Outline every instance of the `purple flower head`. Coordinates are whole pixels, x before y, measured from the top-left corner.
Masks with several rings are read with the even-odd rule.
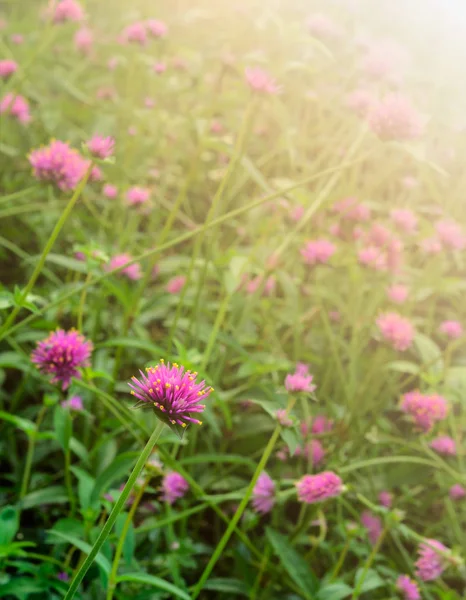
[[[313,376],[308,374],[308,367],[302,363],[298,363],[296,370],[294,374],[288,374],[285,379],[285,388],[290,392],[306,392],[311,393],[316,389],[316,385],[312,384]]]
[[[150,196],[150,191],[146,188],[141,187],[137,186],[132,186],[127,192],[127,200],[129,205],[133,205],[144,204],[149,200]]]
[[[18,66],[16,62],[12,60],[8,59],[3,59],[5,60],[0,60],[0,78],[6,78],[13,74],[17,71]]]
[[[146,23],[142,22],[135,22],[127,26],[123,32],[122,41],[137,43],[141,45],[145,45],[147,41],[147,32]]]
[[[390,342],[393,348],[400,351],[405,351],[410,347],[413,341],[415,333],[414,327],[409,320],[394,312],[388,312],[381,315],[377,320],[377,325],[383,337],[389,342]]]
[[[452,500],[460,500],[466,497],[466,490],[462,485],[458,484],[454,484],[450,489],[449,491],[449,495]]]
[[[58,580],[66,582],[69,581],[69,575],[65,572],[60,572],[57,574],[57,578]]]
[[[87,146],[91,154],[97,158],[104,159],[109,157],[113,154],[115,142],[114,138],[109,136],[105,137],[99,135],[95,135],[87,142]]]
[[[369,539],[372,545],[375,545],[379,538],[382,532],[382,524],[381,519],[377,516],[368,511],[364,511],[361,515],[361,522],[363,526],[367,531]]]
[[[180,292],[183,288],[186,282],[186,277],[182,275],[174,277],[167,282],[166,290],[171,294],[176,294]]]
[[[64,401],[61,404],[62,407],[70,409],[70,411],[81,412],[84,408],[82,398],[79,396],[75,395]]]
[[[406,575],[400,575],[396,582],[396,586],[399,591],[403,593],[404,597],[404,600],[420,600],[421,598],[417,583]]]
[[[172,505],[176,500],[183,497],[189,489],[189,485],[187,481],[178,473],[174,472],[170,472],[164,476],[162,483],[162,499]]]
[[[388,491],[385,490],[380,492],[378,496],[379,502],[383,507],[390,508],[392,505],[393,499],[393,495]]]
[[[25,124],[29,123],[31,120],[31,116],[29,112],[29,104],[23,96],[17,95],[16,96],[8,92],[0,102],[0,114],[4,113],[12,117],[17,119],[20,123]]]
[[[445,335],[452,339],[460,338],[463,334],[463,328],[460,322],[453,320],[448,321],[444,321],[440,324],[439,329],[440,333]]]
[[[68,143],[57,140],[53,140],[49,146],[43,147],[32,151],[29,156],[29,161],[33,168],[33,174],[37,179],[45,181],[52,181],[63,191],[73,190],[84,176],[88,168],[90,163],[81,156],[78,151],[69,147]]]
[[[275,415],[277,420],[283,428],[284,427],[290,427],[293,425],[293,421],[288,415],[286,410],[284,409],[280,409],[276,411]]]
[[[447,456],[456,456],[457,453],[455,441],[451,437],[447,436],[439,436],[430,442],[429,446],[438,453]]]
[[[305,447],[304,450],[305,455],[311,457],[312,465],[315,468],[322,462],[325,457],[325,450],[322,445],[320,441],[316,439],[311,439]]]
[[[267,94],[277,94],[282,90],[276,82],[266,71],[259,67],[247,67],[245,70],[245,75],[247,83],[253,91],[260,92]]]
[[[297,492],[299,501],[310,504],[322,501],[326,499],[338,496],[343,492],[343,484],[341,478],[331,471],[327,471],[314,475],[304,475],[296,484]]]
[[[314,265],[319,263],[323,264],[327,263],[336,250],[336,246],[331,242],[325,239],[318,239],[307,242],[300,252],[307,264]]]
[[[204,381],[196,382],[197,373],[189,371],[175,363],[171,365],[161,360],[159,364],[154,367],[146,368],[146,375],[140,371],[140,379],[133,377],[130,386],[132,388],[131,393],[139,402],[142,407],[146,402],[152,407],[159,418],[169,425],[184,429],[191,423],[202,424],[200,420],[194,417],[194,413],[202,413],[206,406],[200,403],[214,390],[210,387],[206,387]]]
[[[49,11],[52,15],[53,21],[56,23],[63,23],[69,21],[74,22],[78,22],[83,20],[85,16],[84,10],[76,0],[59,0],[58,3],[52,0],[49,6]]]
[[[275,484],[268,474],[262,471],[254,487],[252,494],[252,502],[254,510],[259,513],[265,514],[271,511],[275,503],[274,492],[275,494]]]
[[[127,253],[124,253],[113,256],[106,268],[107,271],[111,271],[123,266],[133,260],[131,256]],[[134,263],[120,270],[118,274],[124,275],[129,279],[133,281],[141,279],[142,275],[141,268],[139,263]]]
[[[147,29],[150,35],[156,38],[163,37],[167,34],[168,30],[167,25],[163,22],[159,20],[153,19],[149,19],[146,23]]]
[[[445,419],[448,413],[448,404],[445,398],[437,394],[423,394],[418,390],[414,390],[406,393],[402,396],[401,410],[410,415],[418,426],[425,431],[430,431],[436,422]]]
[[[445,569],[445,561],[441,554],[436,551],[448,552],[448,548],[438,541],[434,539],[429,539],[419,545],[418,552],[419,557],[415,564],[416,566],[416,574],[422,581],[430,581],[439,577]]]
[[[36,349],[32,352],[31,359],[42,373],[52,375],[51,383],[62,382],[62,389],[65,390],[70,384],[72,377],[80,378],[79,368],[90,366],[90,357],[93,347],[91,342],[86,340],[78,331],[74,330],[66,331],[59,329],[50,334],[46,339],[37,343]]]
[[[333,421],[322,415],[317,415],[313,421],[311,430],[313,434],[317,435],[329,432],[333,429]]]
[[[109,199],[115,199],[118,195],[118,188],[115,186],[111,184],[105,184],[102,191],[104,196]]]

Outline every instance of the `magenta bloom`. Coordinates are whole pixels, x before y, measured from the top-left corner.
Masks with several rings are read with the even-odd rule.
[[[262,471],[254,487],[252,494],[252,504],[255,511],[261,514],[265,514],[271,511],[275,503],[275,499],[274,495],[275,491],[275,484],[268,474]]]
[[[172,504],[178,499],[182,498],[187,492],[189,488],[188,482],[179,473],[171,472],[164,476],[162,483],[162,499],[170,504]]]
[[[69,147],[68,143],[63,142],[58,140],[54,140],[47,146],[32,151],[29,156],[29,161],[33,168],[34,176],[40,180],[53,182],[63,191],[73,190],[85,175],[90,163],[81,156],[78,151]]]
[[[115,199],[118,195],[118,189],[116,186],[109,184],[105,184],[103,187],[103,195],[109,199]]]
[[[316,389],[316,385],[312,384],[313,376],[308,374],[308,367],[302,363],[298,363],[296,370],[294,374],[288,374],[285,379],[285,388],[290,392],[306,392],[311,393]]]
[[[444,321],[440,324],[439,329],[440,332],[446,335],[452,339],[460,338],[463,334],[463,328],[460,322],[452,320],[448,321]]]
[[[121,267],[125,265],[133,260],[131,256],[127,253],[123,253],[113,256],[106,268],[107,271],[112,271]],[[129,279],[134,281],[142,278],[141,267],[139,263],[134,263],[120,270],[118,274],[125,275]]]
[[[456,456],[457,453],[455,441],[451,437],[447,436],[439,436],[431,441],[429,445],[433,450],[440,454],[447,456]]]
[[[390,214],[393,221],[398,227],[402,229],[407,233],[415,233],[418,224],[418,220],[416,215],[412,211],[408,209],[393,209]]]
[[[437,234],[444,247],[454,250],[463,250],[466,246],[466,237],[463,232],[461,226],[456,222],[452,220],[442,220],[437,222],[436,227]]]
[[[324,459],[326,454],[324,449],[320,441],[316,439],[311,439],[311,441],[306,445],[305,449],[305,453],[308,457],[310,453],[313,468],[316,468]]]
[[[162,62],[158,62],[153,65],[153,71],[158,74],[161,74],[165,72],[167,67],[166,63]]]
[[[287,411],[284,409],[280,409],[276,411],[275,415],[278,422],[279,422],[282,427],[291,427],[293,424],[293,420],[287,415]]]
[[[323,264],[327,263],[336,250],[335,244],[325,239],[319,239],[317,240],[309,241],[300,251],[304,259],[307,264],[314,265],[319,263]]]
[[[341,479],[334,473],[330,471],[326,471],[315,475],[304,475],[296,484],[297,492],[299,501],[310,504],[322,501],[326,499],[338,496],[343,492],[343,484]]]
[[[91,52],[94,41],[94,36],[91,30],[87,27],[83,27],[75,33],[74,42],[76,49],[80,52],[85,55],[89,54]]]
[[[377,271],[383,271],[387,270],[387,257],[385,253],[378,247],[374,245],[370,245],[363,248],[358,252],[358,259],[361,264]]]
[[[280,91],[280,86],[278,86],[276,82],[266,71],[259,67],[246,67],[245,72],[246,80],[248,84],[253,91],[261,92],[267,94],[278,94]]]
[[[31,122],[31,117],[29,111],[29,105],[26,99],[20,95],[14,95],[8,92],[0,102],[0,114],[6,114],[17,119],[20,123],[25,124]]]
[[[312,423],[312,427],[311,429],[312,433],[317,435],[325,433],[331,431],[333,428],[333,421],[322,415],[317,415]]]
[[[128,190],[126,195],[129,205],[133,205],[144,204],[149,200],[150,196],[150,191],[149,189],[137,186],[133,186]]]
[[[403,593],[404,600],[421,600],[419,589],[417,583],[406,575],[400,575],[396,582],[396,586],[399,591]]]
[[[177,276],[173,278],[167,283],[166,290],[171,294],[176,294],[180,292],[183,288],[186,282],[186,277],[184,276]]]
[[[172,366],[161,361],[157,366],[146,369],[146,376],[140,370],[141,378],[132,377],[131,394],[142,403],[148,403],[155,407],[155,411],[158,416],[173,425],[178,425],[184,428],[191,423],[202,424],[199,420],[193,417],[193,413],[202,413],[206,407],[201,403],[214,389],[205,386],[205,382],[196,383],[196,373],[184,369],[175,363]]]
[[[408,98],[398,93],[391,93],[381,100],[374,103],[370,112],[368,119],[369,125],[374,132],[383,140],[411,140],[419,138],[422,134],[423,126],[421,118],[418,113],[414,108]]]
[[[399,284],[393,284],[388,288],[387,293],[388,298],[397,304],[403,304],[407,299],[409,292],[408,288],[406,286]]]
[[[147,30],[151,36],[158,38],[163,37],[168,33],[168,29],[167,25],[163,22],[159,20],[153,19],[149,19],[151,20],[146,21]]]
[[[90,357],[93,347],[92,343],[84,338],[78,331],[74,330],[66,331],[59,329],[50,334],[46,339],[37,343],[36,349],[32,352],[31,359],[41,372],[52,376],[51,383],[62,382],[62,390],[68,389],[72,377],[80,378],[79,368],[90,366]]]
[[[425,431],[430,431],[436,422],[443,420],[447,417],[448,411],[448,404],[445,398],[437,394],[432,394],[428,395],[422,394],[419,390],[415,390],[402,395],[401,410],[410,415],[418,426]]]
[[[458,484],[454,484],[450,489],[449,491],[449,495],[452,500],[458,500],[463,499],[466,495],[466,490],[462,485]]]
[[[403,351],[407,350],[412,344],[415,332],[413,325],[409,320],[394,312],[389,312],[381,315],[376,322],[379,329],[384,339],[391,343],[392,347],[396,350]]]
[[[138,43],[141,45],[145,45],[147,41],[147,30],[145,22],[136,22],[126,27],[123,33],[123,40],[134,43]]]
[[[51,4],[52,16],[54,23],[63,23],[69,21],[74,22],[78,22],[83,20],[85,16],[84,10],[76,0],[60,0],[56,5],[55,1]]]
[[[375,545],[379,538],[382,532],[382,521],[378,516],[374,515],[369,511],[364,511],[361,515],[361,522],[363,526],[367,531],[369,539],[372,545]]]
[[[381,505],[389,509],[392,505],[393,499],[393,495],[388,491],[384,491],[379,492],[378,498]]]
[[[102,159],[108,158],[113,154],[115,141],[113,137],[104,137],[99,135],[95,135],[87,142],[87,146],[91,154],[96,157]]]
[[[17,63],[15,61],[8,59],[2,59],[4,60],[0,60],[0,78],[6,78],[10,76],[16,72],[18,67]]]
[[[69,408],[72,411],[79,412],[83,410],[84,408],[83,402],[81,397],[76,395],[71,397],[65,401],[61,402],[61,406],[65,408]]]
[[[415,564],[416,566],[416,574],[422,581],[430,581],[439,577],[445,569],[445,559],[435,550],[439,550],[443,552],[448,552],[448,548],[438,541],[434,539],[428,539],[426,542],[419,545],[418,552],[419,557]]]
[[[68,574],[65,572],[59,572],[57,575],[57,579],[61,581],[67,582],[70,579]]]
[[[341,215],[342,218],[353,221],[369,221],[371,214],[370,208],[362,203],[358,202],[356,197],[347,197],[333,204],[332,212]]]

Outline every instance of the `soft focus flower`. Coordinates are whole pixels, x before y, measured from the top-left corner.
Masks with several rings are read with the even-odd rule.
[[[436,550],[446,552],[449,550],[441,543],[434,539],[428,539],[426,542],[419,545],[418,552],[419,557],[415,564],[416,566],[416,574],[422,581],[430,581],[439,577],[445,569],[445,562],[443,558]]]
[[[167,26],[164,22],[155,19],[151,19],[146,21],[147,30],[149,34],[156,38],[163,37],[167,34],[168,30]]]
[[[325,239],[319,239],[317,240],[309,241],[300,251],[306,263],[312,265],[319,263],[323,264],[327,263],[336,250],[336,246],[331,242]]]
[[[408,288],[406,286],[399,284],[393,284],[388,288],[387,293],[388,298],[397,304],[403,304],[406,300],[408,296],[409,292]]]
[[[59,329],[50,334],[46,339],[38,342],[36,348],[31,355],[31,359],[41,372],[52,376],[51,383],[61,382],[63,391],[69,387],[72,377],[80,378],[79,368],[90,366],[90,357],[93,347],[92,343],[84,338],[78,331],[74,330],[66,331]]]
[[[284,409],[280,409],[276,411],[275,415],[277,420],[280,424],[281,426],[286,427],[290,427],[294,424],[293,423],[292,419],[288,416],[287,411]]]
[[[394,312],[389,312],[381,315],[376,322],[379,329],[384,339],[391,343],[392,347],[396,350],[403,351],[407,350],[412,344],[415,332],[413,325],[409,320]]]
[[[155,106],[155,102],[152,98],[148,97],[147,96],[144,100],[144,104],[145,108],[151,109],[152,108]]]
[[[455,250],[463,250],[466,246],[466,237],[464,234],[460,225],[454,221],[450,220],[442,220],[436,223],[436,231],[440,240],[445,247]]]
[[[440,324],[439,329],[440,332],[446,335],[452,339],[460,338],[463,334],[463,328],[461,323],[457,321],[452,320],[448,321],[444,321]]]
[[[76,22],[82,21],[86,17],[83,9],[77,0],[59,0],[59,3],[51,2],[49,10],[55,23],[62,23],[67,21]]]
[[[119,63],[119,61],[118,57],[114,56],[115,57],[112,57],[108,60],[107,65],[108,69],[112,71],[115,70]]]
[[[420,242],[420,246],[424,253],[432,255],[435,254],[439,254],[442,250],[442,245],[440,241],[437,237],[431,237],[425,239]]]
[[[83,27],[75,33],[74,42],[76,49],[84,54],[88,54],[91,52],[94,40],[94,36],[91,30],[87,27]]]
[[[179,473],[171,472],[165,475],[162,482],[162,497],[164,501],[173,504],[178,499],[182,498],[187,492],[189,488],[188,482]]]
[[[65,408],[69,408],[71,411],[75,411],[78,412],[82,411],[84,407],[83,402],[81,397],[76,395],[71,397],[65,401],[61,402],[61,406]]]
[[[391,218],[396,225],[408,233],[413,233],[416,231],[418,222],[417,216],[409,209],[393,209],[390,213]]]
[[[105,184],[102,191],[104,196],[108,198],[109,199],[115,199],[118,195],[118,188],[115,186],[111,184]]]
[[[381,79],[385,79],[392,82],[396,82],[399,78],[400,74],[400,66],[404,67],[403,63],[407,60],[405,54],[400,46],[392,42],[384,41],[373,43],[368,48],[367,53],[363,58],[361,66],[367,75],[373,78]]]
[[[158,62],[153,65],[153,71],[158,74],[164,73],[165,72],[167,67],[165,63],[163,62]]]
[[[67,582],[70,579],[68,574],[65,572],[59,572],[57,575],[57,579],[61,581]]]
[[[421,136],[423,128],[422,122],[419,115],[412,105],[408,98],[398,93],[390,93],[381,100],[374,103],[368,117],[369,127],[383,140],[410,140],[415,139]]]
[[[290,392],[306,392],[311,393],[316,389],[316,385],[312,384],[313,376],[308,374],[307,366],[300,363],[297,364],[296,370],[294,374],[288,374],[285,379],[285,388]]]
[[[349,94],[346,100],[346,105],[356,114],[361,117],[365,117],[369,114],[372,107],[376,99],[374,95],[371,91],[364,89],[358,89]]]
[[[31,121],[31,117],[29,111],[29,105],[26,99],[20,95],[14,95],[8,92],[0,102],[0,115],[5,113],[12,117],[16,118],[20,123],[25,124]]]
[[[128,25],[123,32],[123,40],[130,42],[137,43],[141,45],[145,45],[147,38],[147,33],[146,24],[143,22],[135,22],[135,23]]]
[[[333,38],[338,37],[342,34],[340,27],[331,19],[326,15],[322,13],[316,13],[309,16],[307,20],[307,30],[314,36],[320,38]]]
[[[443,455],[450,456],[456,456],[457,453],[455,441],[451,437],[447,436],[439,436],[430,442],[429,446],[438,453]]]
[[[41,180],[54,182],[62,191],[73,190],[84,176],[88,168],[90,163],[81,156],[78,151],[69,147],[68,143],[57,140],[53,140],[49,145],[32,151],[29,156],[29,161],[33,168],[33,172],[35,177]]]
[[[296,484],[297,492],[299,501],[304,502],[309,504],[322,501],[326,499],[338,496],[342,493],[343,487],[342,480],[334,472],[328,471],[313,475],[304,475]]]
[[[113,256],[106,268],[107,271],[112,271],[121,267],[133,260],[132,256],[126,253],[124,253]],[[131,280],[136,280],[141,279],[142,275],[140,263],[134,263],[120,270],[118,274],[124,275]]]
[[[371,212],[369,207],[362,203],[358,202],[357,198],[353,197],[347,197],[333,204],[332,211],[333,213],[341,215],[342,218],[353,221],[368,221],[371,215]]]
[[[11,39],[12,43],[19,45],[23,43],[24,41],[24,36],[21,34],[13,34],[12,36],[11,34]]]
[[[361,249],[358,253],[358,259],[360,263],[364,266],[366,266],[378,271],[382,271],[387,269],[387,258],[385,253],[378,247],[374,245],[370,245]]]
[[[176,294],[180,292],[184,286],[186,282],[186,277],[184,276],[177,276],[173,278],[167,283],[166,290],[171,294]]]
[[[278,86],[275,80],[264,70],[259,67],[247,67],[245,71],[246,80],[251,89],[258,92],[262,92],[268,94],[276,94],[280,92],[280,86]]]
[[[379,538],[382,532],[382,521],[378,516],[374,515],[369,511],[364,511],[361,515],[361,522],[364,528],[367,530],[369,539],[372,545],[375,545]]]
[[[4,60],[0,60],[0,77],[2,78],[6,78],[13,74],[17,71],[18,66],[16,62],[14,60],[6,59],[2,59]]]
[[[399,591],[403,593],[404,597],[404,600],[421,600],[421,598],[417,583],[406,575],[400,575],[396,582],[396,586]]]
[[[333,428],[333,421],[322,415],[318,415],[313,419],[312,424],[311,430],[313,434],[317,435],[325,433],[331,431]]]
[[[94,165],[91,170],[89,177],[89,181],[101,181],[103,178],[103,174],[100,168],[96,165]]]
[[[274,493],[275,491],[275,484],[268,474],[262,471],[253,489],[252,496],[252,504],[255,511],[261,514],[265,514],[271,511],[275,503]]]
[[[381,505],[389,509],[392,505],[393,499],[393,495],[388,491],[384,490],[379,493],[378,498]]]
[[[141,378],[132,377],[132,383],[128,384],[132,387],[131,394],[141,402],[148,403],[154,407],[158,415],[169,421],[172,425],[176,424],[184,428],[191,423],[202,424],[199,420],[193,417],[193,413],[202,413],[206,406],[199,403],[214,390],[210,387],[206,387],[204,381],[196,383],[196,374],[175,363],[171,365],[161,361],[157,366],[146,369],[146,375],[140,371]]]
[[[448,413],[448,405],[446,399],[437,394],[432,394],[428,395],[422,394],[419,390],[415,390],[402,395],[401,410],[409,415],[414,419],[415,423],[425,431],[430,431],[435,423],[446,418]]]
[[[320,441],[316,439],[312,439],[305,447],[304,451],[306,456],[310,456],[313,468],[316,468],[322,462],[325,457],[325,451]]]
[[[449,491],[449,495],[452,500],[458,500],[463,499],[466,495],[466,490],[462,485],[458,484],[454,484],[450,489]]]
[[[150,191],[149,189],[137,186],[133,186],[128,190],[126,195],[128,204],[132,205],[143,204],[149,200],[150,196]]]
[[[91,154],[96,157],[102,159],[108,158],[113,154],[115,142],[113,137],[108,136],[106,137],[99,135],[95,135],[87,142],[87,146]]]

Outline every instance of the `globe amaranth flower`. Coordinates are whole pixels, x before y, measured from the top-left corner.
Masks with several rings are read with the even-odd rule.
[[[454,484],[450,489],[449,491],[449,495],[452,500],[458,500],[463,499],[466,495],[466,490],[462,485],[458,484]]]
[[[416,574],[422,581],[430,581],[436,579],[442,574],[446,567],[446,563],[445,558],[437,551],[448,552],[448,549],[440,541],[433,539],[429,539],[419,545],[418,552],[419,557],[415,564],[416,568]]]
[[[105,270],[112,271],[121,267],[127,264],[133,260],[132,256],[127,253],[124,253],[113,256],[107,266],[106,264]],[[135,281],[141,279],[142,277],[141,267],[139,263],[133,263],[121,269],[118,273],[125,276],[129,279]]]
[[[361,515],[361,522],[363,526],[366,530],[368,534],[369,539],[372,545],[376,544],[382,532],[382,522],[380,518],[369,511],[363,511]]]
[[[4,60],[0,60],[0,78],[6,78],[10,76],[16,72],[18,67],[17,63],[13,60],[7,59],[2,59]]]
[[[447,336],[452,339],[456,339],[460,338],[463,334],[463,328],[461,323],[457,321],[453,320],[448,320],[442,322],[439,327],[439,332]]]
[[[383,271],[387,270],[387,258],[385,253],[377,246],[373,245],[369,245],[358,250],[358,260],[361,265],[371,268],[377,271]]]
[[[74,330],[66,331],[59,329],[50,334],[46,339],[37,343],[36,349],[32,352],[31,359],[41,372],[52,376],[51,383],[61,382],[63,391],[69,387],[72,377],[80,378],[79,368],[90,366],[90,357],[93,347],[92,343],[84,338],[78,331]]]
[[[390,213],[391,218],[396,226],[404,230],[405,232],[410,234],[415,233],[418,223],[418,219],[414,212],[409,209],[393,209]]]
[[[49,8],[49,13],[51,14],[52,18],[55,23],[63,23],[68,21],[75,22],[79,22],[83,20],[85,16],[85,14],[83,9],[77,0],[60,0],[57,2],[51,1]]]
[[[74,39],[74,43],[77,50],[83,54],[86,55],[90,54],[94,41],[94,36],[91,30],[86,27],[81,27],[75,34]]]
[[[391,508],[393,501],[393,494],[388,491],[384,490],[379,493],[378,497],[379,503],[383,506],[387,508]]]
[[[418,426],[425,431],[430,431],[436,422],[443,420],[447,417],[448,411],[448,404],[445,398],[437,394],[423,394],[418,390],[414,390],[406,393],[402,396],[401,407],[402,411],[410,415]]]
[[[314,475],[305,475],[295,484],[297,489],[298,500],[302,502],[310,504],[322,501],[326,499],[335,497],[341,494],[343,490],[343,484],[341,478],[331,471],[327,471]]]
[[[33,175],[40,180],[53,182],[63,191],[73,190],[78,184],[84,176],[90,164],[90,162],[82,157],[77,150],[70,148],[68,143],[57,140],[53,140],[49,146],[43,147],[32,151],[29,156],[29,161],[33,168]]]
[[[403,351],[407,350],[411,345],[413,341],[415,332],[413,325],[409,320],[394,312],[387,312],[379,317],[376,322],[379,329],[384,339],[391,343],[392,347],[396,350]]]
[[[75,395],[66,400],[62,402],[61,401],[61,406],[75,412],[81,412],[84,408],[83,402],[81,397],[76,395]]]
[[[407,300],[409,293],[409,289],[405,285],[397,284],[393,284],[388,288],[387,293],[388,298],[393,302],[397,304],[403,304]]]
[[[103,187],[102,192],[105,197],[109,199],[115,199],[118,195],[118,188],[115,186],[111,184],[105,184]]]
[[[31,116],[29,112],[29,105],[27,101],[23,96],[10,93],[7,93],[0,102],[0,114],[6,114],[17,119],[20,123],[25,124],[29,123],[31,120]]]
[[[448,248],[454,250],[463,250],[466,246],[466,237],[460,225],[456,222],[452,220],[442,220],[437,222],[435,227],[438,237],[445,248]]]
[[[175,363],[171,365],[161,360],[159,364],[154,367],[146,368],[146,375],[140,371],[141,378],[132,377],[131,394],[143,404],[148,403],[154,408],[157,416],[169,424],[185,428],[191,423],[202,424],[199,420],[192,415],[204,412],[205,406],[201,402],[213,391],[213,387],[206,387],[205,382],[196,383],[197,373],[189,371]]]
[[[266,71],[259,67],[247,67],[245,70],[245,75],[247,83],[253,91],[261,92],[267,94],[278,94],[280,91],[280,86],[278,86],[276,82]]]
[[[433,450],[440,454],[447,456],[456,456],[457,453],[455,441],[451,437],[447,436],[439,436],[431,441],[429,445]]]
[[[376,99],[373,93],[366,89],[356,89],[347,96],[346,101],[346,106],[356,114],[361,117],[366,117],[369,113]]]
[[[396,584],[397,590],[401,592],[404,596],[404,600],[420,600],[421,598],[419,590],[417,583],[406,575],[400,575],[397,579]]]
[[[181,275],[180,276],[172,277],[174,278],[170,279],[166,286],[166,290],[171,294],[176,294],[180,292],[183,288],[186,282],[186,277]]]
[[[320,441],[316,439],[312,439],[305,445],[304,452],[306,456],[311,458],[313,468],[315,468],[324,460],[325,456],[325,450]]]
[[[397,140],[401,141],[417,139],[422,135],[423,129],[422,119],[408,98],[398,93],[391,93],[373,104],[368,119],[369,127],[383,140]]]
[[[336,246],[328,240],[324,239],[308,241],[305,246],[300,251],[303,258],[306,263],[311,265],[327,263],[336,250]]]
[[[113,154],[115,142],[114,138],[109,136],[105,137],[100,135],[95,135],[87,142],[87,146],[91,154],[96,157],[102,159],[108,158]]]
[[[176,472],[170,472],[165,475],[162,482],[162,499],[170,504],[172,504],[178,499],[182,498],[187,492],[189,488],[189,484],[183,476]]]
[[[275,503],[275,484],[268,474],[262,471],[253,489],[252,496],[252,504],[255,511],[261,514],[265,514],[271,511]]]
[[[137,186],[133,186],[128,190],[126,195],[127,199],[129,205],[133,205],[144,204],[149,200],[150,196],[150,191],[149,189]]]
[[[141,45],[145,45],[147,41],[147,28],[146,23],[142,22],[135,22],[135,23],[128,25],[123,32],[122,37],[122,41],[127,42],[138,43]]]
[[[283,428],[284,427],[290,427],[293,425],[293,421],[288,415],[286,409],[278,409],[275,414],[277,420]]]
[[[364,204],[360,202],[354,197],[347,197],[339,201],[335,202],[332,208],[332,213],[340,215],[342,219],[359,222],[367,221],[370,219],[371,213],[370,208]]]
[[[312,384],[313,376],[308,373],[308,367],[298,362],[295,373],[287,375],[285,379],[285,388],[290,392],[306,392],[311,393],[316,389],[316,385]]]
[[[164,37],[168,31],[168,26],[162,21],[154,19],[148,19],[146,23],[147,30],[150,35],[156,38]]]

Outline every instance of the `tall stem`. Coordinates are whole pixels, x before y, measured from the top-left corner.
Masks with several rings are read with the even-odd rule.
[[[149,440],[141,453],[131,474],[118,500],[112,510],[104,526],[86,559],[80,567],[73,579],[69,588],[63,600],[71,600],[74,596],[85,575],[108,536],[131,491],[137,479],[152,451],[164,427],[164,423],[157,420],[157,424]]]
[[[24,468],[21,489],[19,497],[20,501],[23,499],[27,492],[33,459],[36,440],[38,432],[46,411],[46,406],[42,406],[38,414],[36,421],[36,428],[29,436],[28,447],[26,457],[25,467]]]
[[[385,526],[377,541],[374,545],[370,554],[363,568],[362,572],[352,596],[350,600],[356,600],[359,598],[362,588],[364,582],[368,571],[373,562],[374,558],[375,558],[388,530],[388,526]]]
[[[70,502],[70,517],[74,516],[76,508],[76,502],[75,497],[73,491],[71,477],[71,469],[70,471],[71,463],[71,455],[69,443],[64,453],[65,463],[65,483]]]

